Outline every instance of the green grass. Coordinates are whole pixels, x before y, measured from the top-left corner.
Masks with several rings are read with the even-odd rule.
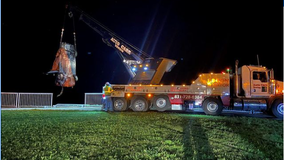
[[[134,159],[140,160],[153,159],[171,160],[180,159],[226,159],[230,160],[241,159],[260,159],[283,160],[283,121],[271,119],[264,119],[248,117],[231,117],[199,115],[176,113],[168,113],[148,112],[138,113],[134,112],[112,113],[107,113],[99,111],[51,111],[47,110],[43,111],[38,110],[26,111],[1,111],[1,159],[25,159],[29,160],[36,159],[64,160],[69,159],[117,159],[121,160]]]

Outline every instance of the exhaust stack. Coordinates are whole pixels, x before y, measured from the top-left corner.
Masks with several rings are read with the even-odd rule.
[[[239,61],[237,59],[235,62],[235,86],[234,84],[235,88],[235,94],[238,98],[239,92],[239,80],[238,76],[239,78],[238,73],[238,65]]]

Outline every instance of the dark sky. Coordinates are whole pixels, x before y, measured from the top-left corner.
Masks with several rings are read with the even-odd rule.
[[[257,54],[261,65],[274,69],[276,79],[283,80],[283,3],[279,1],[230,1],[226,0],[216,1],[142,0],[98,0],[94,1],[71,1],[72,4],[78,6],[117,34],[154,57],[164,57],[178,60],[177,64],[171,72],[166,74],[162,80],[163,85],[172,83],[179,84],[185,83],[190,84],[200,73],[217,72],[223,71],[228,67],[234,68],[235,59],[240,61],[239,66],[248,64],[257,65]],[[116,84],[127,84],[129,75],[115,51],[102,42],[101,36],[81,21],[75,18],[75,28],[77,36],[77,73],[79,80],[73,88],[65,88],[62,97],[55,98],[61,88],[54,85],[55,76],[44,74],[51,69],[59,45],[61,29],[64,21],[65,4],[69,1],[38,1],[34,2],[2,0],[1,17],[1,92],[43,92],[54,93],[54,103],[84,103],[84,92],[101,92],[102,87],[106,81]],[[64,40],[72,42],[72,27],[66,18]]]

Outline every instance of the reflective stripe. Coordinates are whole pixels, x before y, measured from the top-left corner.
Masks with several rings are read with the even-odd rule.
[[[108,86],[105,86],[103,89],[106,96],[110,96],[111,94],[112,88]]]

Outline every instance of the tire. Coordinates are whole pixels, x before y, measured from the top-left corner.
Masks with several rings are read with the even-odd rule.
[[[204,111],[207,115],[220,115],[222,113],[223,107],[223,106],[220,100],[216,99],[218,98],[208,97],[210,98],[206,98],[204,101],[203,100],[202,107]]]
[[[114,111],[119,111],[117,112],[125,111],[127,108],[127,102],[125,98],[121,97],[116,97],[114,98],[113,99],[113,107]]]
[[[158,111],[164,111],[170,109],[171,105],[169,100],[168,97],[169,96],[163,95],[158,95],[154,97],[152,101],[153,107],[154,105],[154,109],[156,109]]]
[[[131,101],[131,109],[136,112],[144,112],[148,110],[149,106],[148,107],[148,103],[146,99],[147,98],[145,98],[141,96],[136,96],[138,97],[133,97]]]
[[[273,102],[272,107],[272,112],[274,116],[278,118],[283,119],[283,99],[277,99]]]

